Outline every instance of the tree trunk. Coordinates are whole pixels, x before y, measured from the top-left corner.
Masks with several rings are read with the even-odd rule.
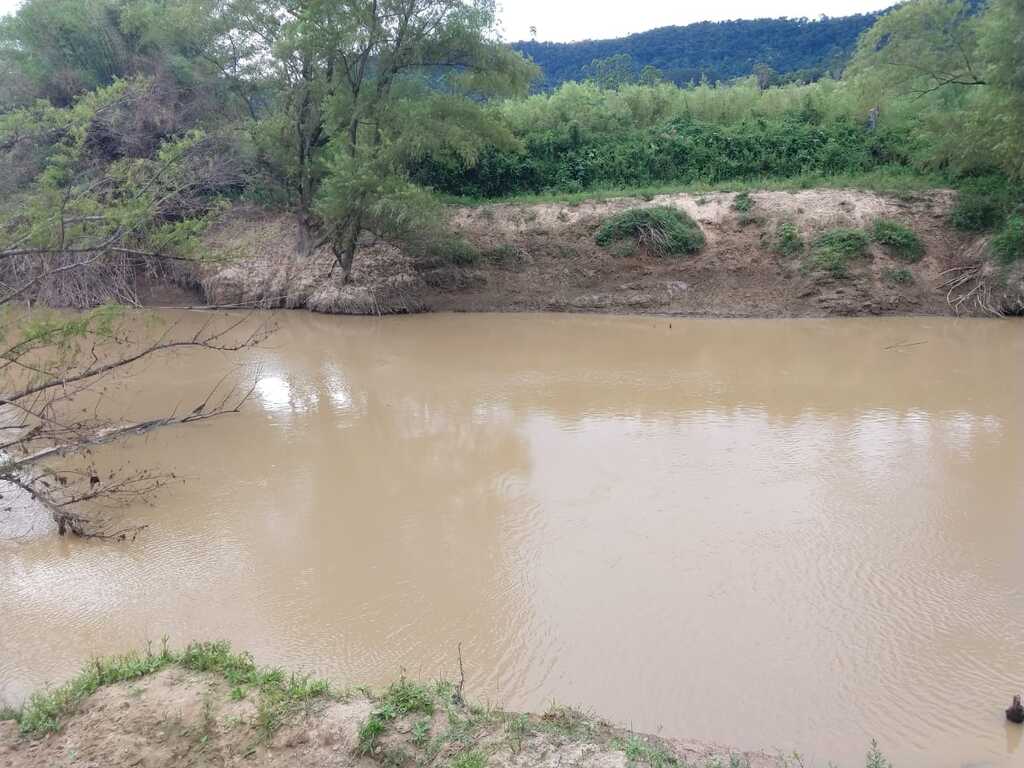
[[[312,255],[314,239],[314,234],[309,219],[305,211],[301,210],[296,213],[297,233],[297,251],[299,256],[304,259],[308,259]]]
[[[351,272],[361,227],[361,222],[357,219],[345,229],[341,243],[335,242],[332,247],[338,264],[342,271],[342,284],[349,284],[351,277]]]

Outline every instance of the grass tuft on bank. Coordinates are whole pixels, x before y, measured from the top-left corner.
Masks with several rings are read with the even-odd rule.
[[[879,218],[875,221],[871,233],[872,239],[881,245],[894,257],[908,263],[914,263],[920,260],[924,254],[924,245],[918,236],[912,229],[892,220]]]
[[[597,244],[606,247],[622,242],[636,242],[653,254],[661,256],[690,254],[698,252],[704,246],[705,238],[699,226],[688,214],[673,207],[659,206],[660,207],[630,209],[610,217],[602,223],[595,236]]]
[[[837,278],[847,278],[850,263],[855,259],[861,258],[867,255],[870,242],[868,235],[859,229],[835,228],[824,232],[813,243],[810,259],[810,268],[822,270]]]
[[[10,713],[18,723],[22,734],[33,737],[39,737],[59,730],[62,719],[72,714],[83,701],[103,686],[139,679],[173,665],[194,671],[220,674],[232,687],[232,698],[243,698],[249,690],[259,694],[257,728],[266,737],[271,736],[290,713],[314,700],[331,696],[330,686],[326,681],[289,673],[277,668],[258,667],[248,653],[234,653],[227,642],[192,642],[181,652],[172,651],[164,641],[156,654],[150,648],[144,653],[133,652],[122,655],[95,659],[85,665],[79,674],[63,685],[33,694],[21,709]]]

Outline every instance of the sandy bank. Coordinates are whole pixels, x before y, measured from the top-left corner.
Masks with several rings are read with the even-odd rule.
[[[247,667],[246,657],[229,657],[219,662],[204,651],[188,660],[154,664],[144,658],[110,666],[118,676],[135,665],[153,668],[99,688],[62,709],[49,725],[39,730],[39,708],[18,721],[0,721],[0,766],[7,768],[67,765],[102,768],[145,768],[246,765],[291,768],[320,766],[489,768],[579,766],[619,768],[635,765],[671,767],[765,768],[779,764],[765,753],[743,753],[704,743],[636,734],[566,707],[554,707],[543,715],[518,714],[464,703],[454,686],[446,683],[417,684],[402,680],[376,696],[367,691],[341,691],[278,672]]]
[[[203,300],[211,304],[305,308],[316,312],[362,314],[428,311],[570,311],[729,317],[798,317],[931,314],[990,314],[973,298],[954,309],[950,302],[977,285],[972,281],[949,293],[950,270],[983,262],[987,278],[986,290],[999,295],[993,302],[1014,312],[1024,305],[1024,276],[1020,270],[1008,277],[983,259],[985,239],[957,231],[948,224],[955,193],[945,190],[894,196],[859,191],[818,189],[795,192],[753,192],[750,211],[736,211],[734,193],[665,195],[645,200],[627,198],[578,204],[492,205],[451,209],[451,224],[480,254],[474,263],[456,264],[442,257],[414,259],[386,242],[362,244],[350,285],[341,284],[327,248],[304,260],[296,256],[296,230],[291,215],[238,206],[208,232],[204,248],[225,261],[205,265],[195,279]],[[879,218],[892,219],[913,229],[925,247],[924,257],[916,263],[905,263],[874,242],[867,257],[853,261],[845,278],[808,268],[807,253],[784,256],[774,251],[773,242],[779,224],[794,223],[807,246],[823,231],[835,227],[869,228]],[[698,221],[708,242],[698,255],[661,259],[642,250],[626,257],[596,245],[593,234],[605,217],[629,207],[667,205],[683,209]]]

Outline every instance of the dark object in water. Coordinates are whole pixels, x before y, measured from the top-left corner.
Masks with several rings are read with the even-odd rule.
[[[1006,710],[1007,719],[1011,722],[1018,724],[1024,724],[1024,705],[1022,705],[1021,696],[1014,696],[1012,706]]]

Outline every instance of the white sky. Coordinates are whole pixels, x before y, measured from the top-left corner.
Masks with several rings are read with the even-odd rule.
[[[501,16],[505,39],[514,40],[528,39],[530,25],[536,26],[539,40],[560,41],[612,38],[667,25],[682,25],[697,21],[712,20],[788,17],[840,16],[881,9],[893,4],[894,0],[772,0],[768,2],[753,0],[717,0],[713,3],[684,0],[632,0],[624,3],[607,0],[500,0],[502,7]],[[21,0],[0,0],[0,13],[12,12]]]

